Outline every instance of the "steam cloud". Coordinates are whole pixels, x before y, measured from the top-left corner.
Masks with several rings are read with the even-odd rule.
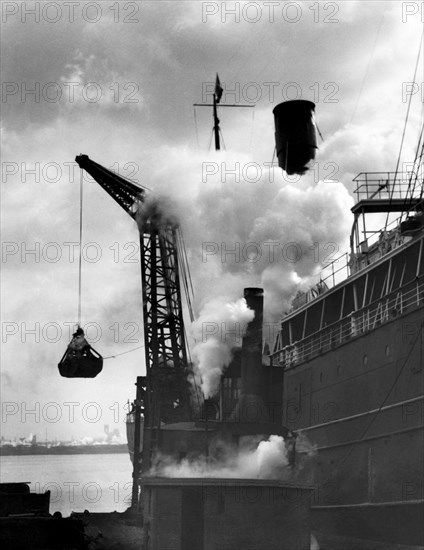
[[[254,478],[263,479],[280,479],[284,477],[286,468],[288,464],[288,454],[283,436],[272,435],[265,441],[256,442],[249,438],[245,445],[236,450],[226,450],[226,456],[216,461],[208,461],[205,457],[192,461],[185,459],[176,464],[173,458],[160,456],[157,465],[149,472],[155,476],[188,478],[189,477],[236,478],[250,479]],[[257,444],[252,446],[253,442]]]
[[[178,224],[178,217],[174,207],[168,197],[147,192],[141,202],[139,202],[135,218],[140,230],[143,231],[147,221],[149,225],[157,227],[168,225],[175,226]]]
[[[248,436],[240,440],[240,445],[236,448],[230,448],[224,445],[219,450],[215,459],[201,457],[194,460],[186,459],[176,463],[174,458],[162,455],[157,456],[156,463],[150,471],[150,475],[154,476],[182,478],[195,477],[255,479],[278,479],[282,480],[295,477],[303,467],[305,460],[299,460],[295,470],[288,469],[289,461],[289,446],[282,436],[276,435],[270,435],[265,441],[259,436]],[[305,436],[299,435],[296,440],[296,449],[307,459],[315,455],[317,449],[312,446]]]
[[[239,300],[244,287],[261,286],[265,290],[264,317],[265,323],[277,325],[284,311],[288,310],[292,300],[298,291],[308,289],[316,275],[327,261],[339,255],[347,243],[350,225],[350,208],[353,202],[346,188],[338,181],[314,181],[314,174],[310,173],[293,182],[281,181],[281,171],[263,170],[261,179],[253,181],[236,181],[229,176],[223,177],[222,166],[246,165],[251,159],[240,154],[228,153],[224,156],[211,157],[210,161],[221,168],[216,175],[208,175],[206,181],[199,181],[199,166],[204,166],[204,159],[178,150],[161,153],[180,167],[171,187],[161,188],[163,172],[158,173],[154,188],[172,199],[174,215],[178,217],[184,233],[191,273],[195,288],[196,308],[199,313],[190,333],[194,340],[191,345],[202,379],[204,394],[210,397],[218,388],[219,376],[231,359],[232,348],[241,342],[235,342],[230,333],[235,323],[245,324],[251,320],[249,311]],[[218,332],[206,335],[205,327],[209,327],[214,323]]]
[[[192,351],[202,379],[202,387],[205,398],[212,397],[218,386],[221,374],[232,358],[231,348],[239,346],[243,330],[254,317],[254,311],[248,308],[244,297],[234,302],[227,302],[222,298],[216,298],[207,303],[202,310],[199,316],[192,325],[191,330],[196,342]]]

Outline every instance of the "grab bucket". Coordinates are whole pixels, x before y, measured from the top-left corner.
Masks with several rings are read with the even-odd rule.
[[[69,378],[94,378],[101,372],[103,364],[103,358],[97,351],[92,348],[85,338],[83,329],[78,327],[77,331],[73,334],[73,338],[68,347],[58,366],[59,370],[61,376]]]

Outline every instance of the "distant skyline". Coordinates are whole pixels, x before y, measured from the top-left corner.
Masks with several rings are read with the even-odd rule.
[[[15,443],[23,443],[28,444],[32,442],[39,445],[57,443],[65,443],[76,442],[82,444],[91,444],[97,442],[126,443],[126,434],[123,435],[119,429],[117,428],[111,431],[109,437],[105,432],[100,433],[96,436],[89,436],[85,435],[71,434],[70,438],[64,439],[60,439],[56,437],[51,439],[49,436],[48,431],[45,433],[33,433],[31,432],[25,436],[12,436],[8,438],[2,435],[0,437],[1,444],[6,444],[10,442]]]
[[[264,286],[266,311],[273,329],[296,291],[305,288],[324,260],[330,242],[340,254],[347,249],[353,200],[352,178],[361,171],[393,171],[396,167],[409,97],[412,101],[400,165],[413,160],[424,94],[422,61],[418,66],[417,84],[411,84],[423,25],[422,2],[375,1],[311,2],[206,2],[174,1],[113,2],[106,1],[63,4],[38,2],[2,2],[2,256],[2,340],[1,365],[2,435],[6,438],[46,433],[53,439],[70,439],[72,434],[96,438],[106,424],[123,432],[128,399],[135,399],[135,376],[145,373],[137,228],[131,220],[97,184],[85,178],[83,219],[82,323],[92,346],[105,357],[103,371],[94,379],[61,379],[56,366],[65,352],[78,316],[79,171],[73,159],[80,152],[167,197],[182,224],[195,293],[195,310],[200,322],[214,319],[243,296],[243,286]],[[288,180],[279,169],[269,170],[274,148],[273,109],[280,101],[300,97],[316,102],[316,119],[324,140],[320,139],[316,166],[299,181]],[[217,71],[224,91],[223,103],[255,103],[255,109],[221,109],[219,113],[226,150],[218,154],[210,149],[212,110],[191,105],[210,101]],[[263,253],[270,240],[284,250],[292,242],[301,252],[298,262],[284,256],[272,265],[265,253],[255,262],[226,253],[253,241]],[[202,337],[202,326],[188,327],[191,344]]]

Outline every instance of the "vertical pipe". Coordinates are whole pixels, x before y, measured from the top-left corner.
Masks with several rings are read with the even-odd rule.
[[[248,324],[246,333],[243,339],[241,360],[242,364],[242,392],[246,395],[258,395],[261,391],[262,382],[261,378],[262,354],[262,340],[263,336],[262,332],[263,320],[263,289],[259,288],[244,288],[244,295],[248,307],[253,310],[255,315],[252,321]]]
[[[216,94],[214,94],[213,103],[213,110],[214,126],[215,146],[215,150],[220,150],[220,146],[219,125],[219,120],[217,114],[217,107]]]

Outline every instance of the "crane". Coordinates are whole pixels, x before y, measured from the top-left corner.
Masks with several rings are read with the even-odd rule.
[[[139,229],[142,289],[144,342],[145,348],[146,376],[137,377],[137,390],[135,404],[135,426],[133,486],[133,506],[138,502],[138,480],[141,473],[150,469],[154,451],[158,448],[158,442],[161,423],[182,422],[191,420],[192,414],[190,385],[188,379],[190,372],[184,328],[180,283],[180,266],[178,250],[179,227],[177,222],[163,215],[158,206],[149,202],[147,189],[139,186],[93,161],[86,155],[79,155],[75,159],[80,168],[85,170],[137,223]],[[144,416],[142,460],[140,465],[140,448],[141,416],[142,412]]]

